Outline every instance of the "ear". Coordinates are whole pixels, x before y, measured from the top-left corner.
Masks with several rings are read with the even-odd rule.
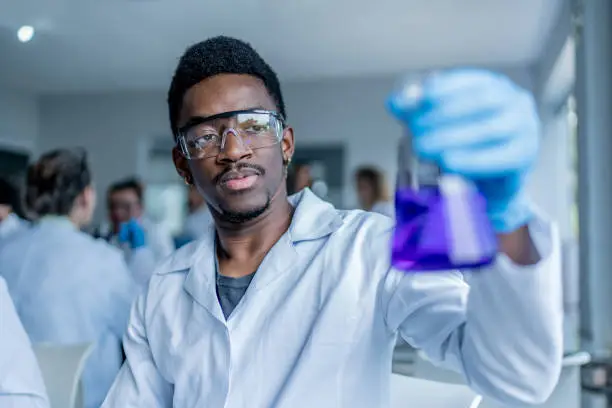
[[[184,156],[179,150],[177,146],[172,149],[172,156],[175,167],[179,176],[189,184],[193,184],[193,179],[189,168],[188,161]]]
[[[86,187],[77,199],[82,207],[91,208],[92,212],[95,207],[96,203],[96,191],[93,185],[91,185]]]
[[[281,146],[283,157],[283,162],[288,163],[292,158],[294,154],[295,147],[294,140],[294,133],[292,127],[286,127],[283,132],[283,136],[281,140]]]

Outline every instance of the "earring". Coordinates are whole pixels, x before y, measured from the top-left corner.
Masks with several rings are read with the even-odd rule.
[[[189,186],[192,184],[189,176],[185,176],[184,179],[184,183]]]

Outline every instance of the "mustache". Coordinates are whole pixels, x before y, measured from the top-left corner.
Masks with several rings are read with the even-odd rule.
[[[266,174],[266,171],[264,167],[255,164],[243,163],[237,163],[227,167],[220,173],[214,177],[213,182],[216,185],[220,183],[224,176],[230,172],[240,172],[244,170],[250,170],[255,172],[259,175],[262,176]]]

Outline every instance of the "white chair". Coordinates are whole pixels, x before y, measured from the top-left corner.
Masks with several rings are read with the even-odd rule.
[[[51,408],[83,408],[83,402],[81,384],[81,378],[85,362],[92,349],[92,344],[72,345],[34,344],[33,349],[39,364],[50,402]]]
[[[391,408],[478,408],[482,398],[476,394],[466,386],[462,385],[437,382],[392,374],[391,381]]]

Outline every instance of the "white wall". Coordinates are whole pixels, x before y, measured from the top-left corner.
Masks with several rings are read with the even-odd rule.
[[[142,163],[142,150],[148,140],[161,137],[170,137],[167,109],[163,92],[50,96],[41,97],[40,110],[41,135],[38,147],[43,151],[52,148],[81,145],[89,151],[100,193],[113,181],[127,175],[146,172],[146,163]],[[378,164],[385,170],[391,180],[394,176],[396,165],[396,142],[402,129],[385,111],[383,103],[396,82],[396,78],[353,79],[285,84],[283,88],[287,106],[288,120],[295,129],[297,148],[309,144],[344,142],[347,148],[345,203],[350,206],[356,204],[350,176],[354,168],[361,164]],[[530,89],[533,85],[529,69],[504,70],[520,84]]]
[[[38,121],[38,102],[36,96],[0,89],[0,148],[8,148],[28,151],[34,153],[39,132]]]

